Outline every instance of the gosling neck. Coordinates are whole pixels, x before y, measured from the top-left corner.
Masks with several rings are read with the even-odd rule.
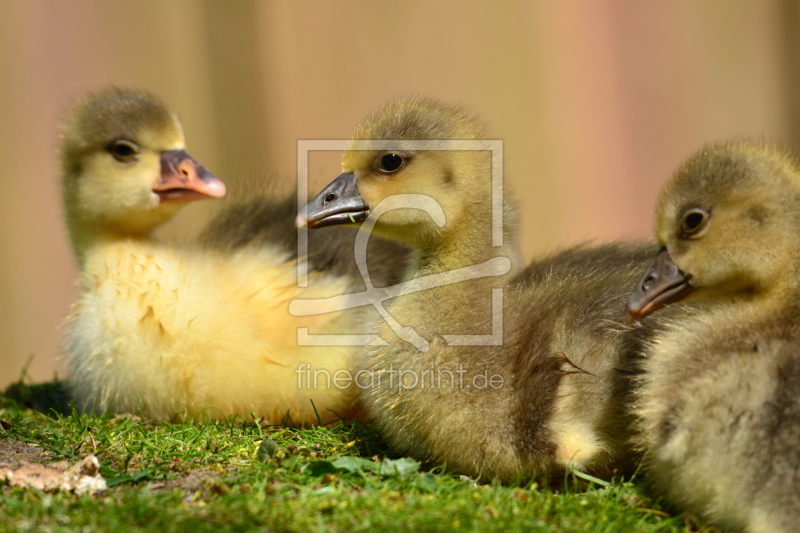
[[[746,322],[751,322],[753,318],[760,319],[783,316],[788,309],[797,307],[800,300],[800,278],[792,273],[788,273],[785,277],[768,287],[754,288],[733,292],[709,293],[697,303],[713,312],[719,312],[726,315],[732,312]]]
[[[149,239],[152,231],[124,231],[101,225],[79,220],[74,217],[67,216],[67,223],[71,244],[80,269],[84,269],[89,258],[94,251],[104,246],[123,241],[144,241]]]
[[[473,215],[441,233],[432,239],[415,247],[410,267],[410,277],[454,270],[479,264],[496,257],[508,257],[512,263],[511,271],[505,276],[513,276],[521,269],[520,262],[510,225],[507,210],[504,214],[503,237],[503,245],[493,247],[493,236],[491,215],[479,216]]]
[[[751,296],[749,304],[762,310],[762,315],[771,314],[783,314],[783,311],[791,307],[795,307],[800,297],[800,278],[796,275],[791,275],[783,279],[781,283],[777,284],[769,289],[756,292]]]

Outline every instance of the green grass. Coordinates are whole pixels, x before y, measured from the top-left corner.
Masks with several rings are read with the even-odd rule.
[[[533,481],[505,486],[498,483],[483,484],[437,469],[430,470],[392,455],[373,427],[357,423],[336,423],[320,428],[277,428],[234,420],[203,422],[156,423],[129,416],[42,413],[18,406],[16,401],[0,395],[0,440],[14,439],[37,444],[47,460],[75,459],[95,453],[110,488],[102,494],[77,496],[67,493],[46,494],[36,490],[4,486],[0,490],[0,531],[111,531],[120,530],[177,531],[476,531],[686,532],[684,517],[670,517],[634,483],[618,481],[605,485],[569,476],[561,486],[545,488]],[[261,461],[258,449],[265,438],[278,444],[277,456]]]

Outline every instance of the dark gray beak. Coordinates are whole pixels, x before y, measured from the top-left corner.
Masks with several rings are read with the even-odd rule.
[[[666,246],[659,251],[653,263],[642,278],[639,284],[629,299],[626,308],[626,318],[628,323],[640,319],[665,306],[683,299],[695,289],[689,282],[691,276],[684,273],[673,263]]]
[[[328,185],[306,206],[301,210],[296,219],[296,228],[303,228],[312,229],[335,225],[348,224],[362,222],[366,219],[369,212],[369,206],[361,198],[356,185],[356,176],[352,173],[343,173]]]

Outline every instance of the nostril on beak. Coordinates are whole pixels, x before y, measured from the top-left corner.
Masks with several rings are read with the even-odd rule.
[[[192,177],[194,168],[193,170],[192,164],[185,160],[183,160],[178,163],[177,167],[177,171],[182,175],[184,180]]]
[[[655,276],[647,276],[644,280],[642,284],[642,290],[647,291],[651,288],[655,280]]]
[[[329,193],[324,199],[324,203],[329,203],[335,200],[337,196],[333,193]]]

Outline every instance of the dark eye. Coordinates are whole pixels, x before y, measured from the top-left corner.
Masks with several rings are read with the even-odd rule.
[[[393,153],[389,153],[382,156],[379,161],[378,168],[383,172],[388,173],[392,173],[398,171],[403,165],[405,161],[403,157],[397,154]]]
[[[120,161],[129,161],[137,157],[139,153],[139,148],[137,144],[131,141],[123,140],[116,140],[109,148],[109,152],[112,154],[114,158]]]
[[[704,226],[709,217],[708,213],[706,211],[699,209],[690,209],[684,216],[681,223],[681,228],[682,234],[686,236],[694,234],[700,231]]]

